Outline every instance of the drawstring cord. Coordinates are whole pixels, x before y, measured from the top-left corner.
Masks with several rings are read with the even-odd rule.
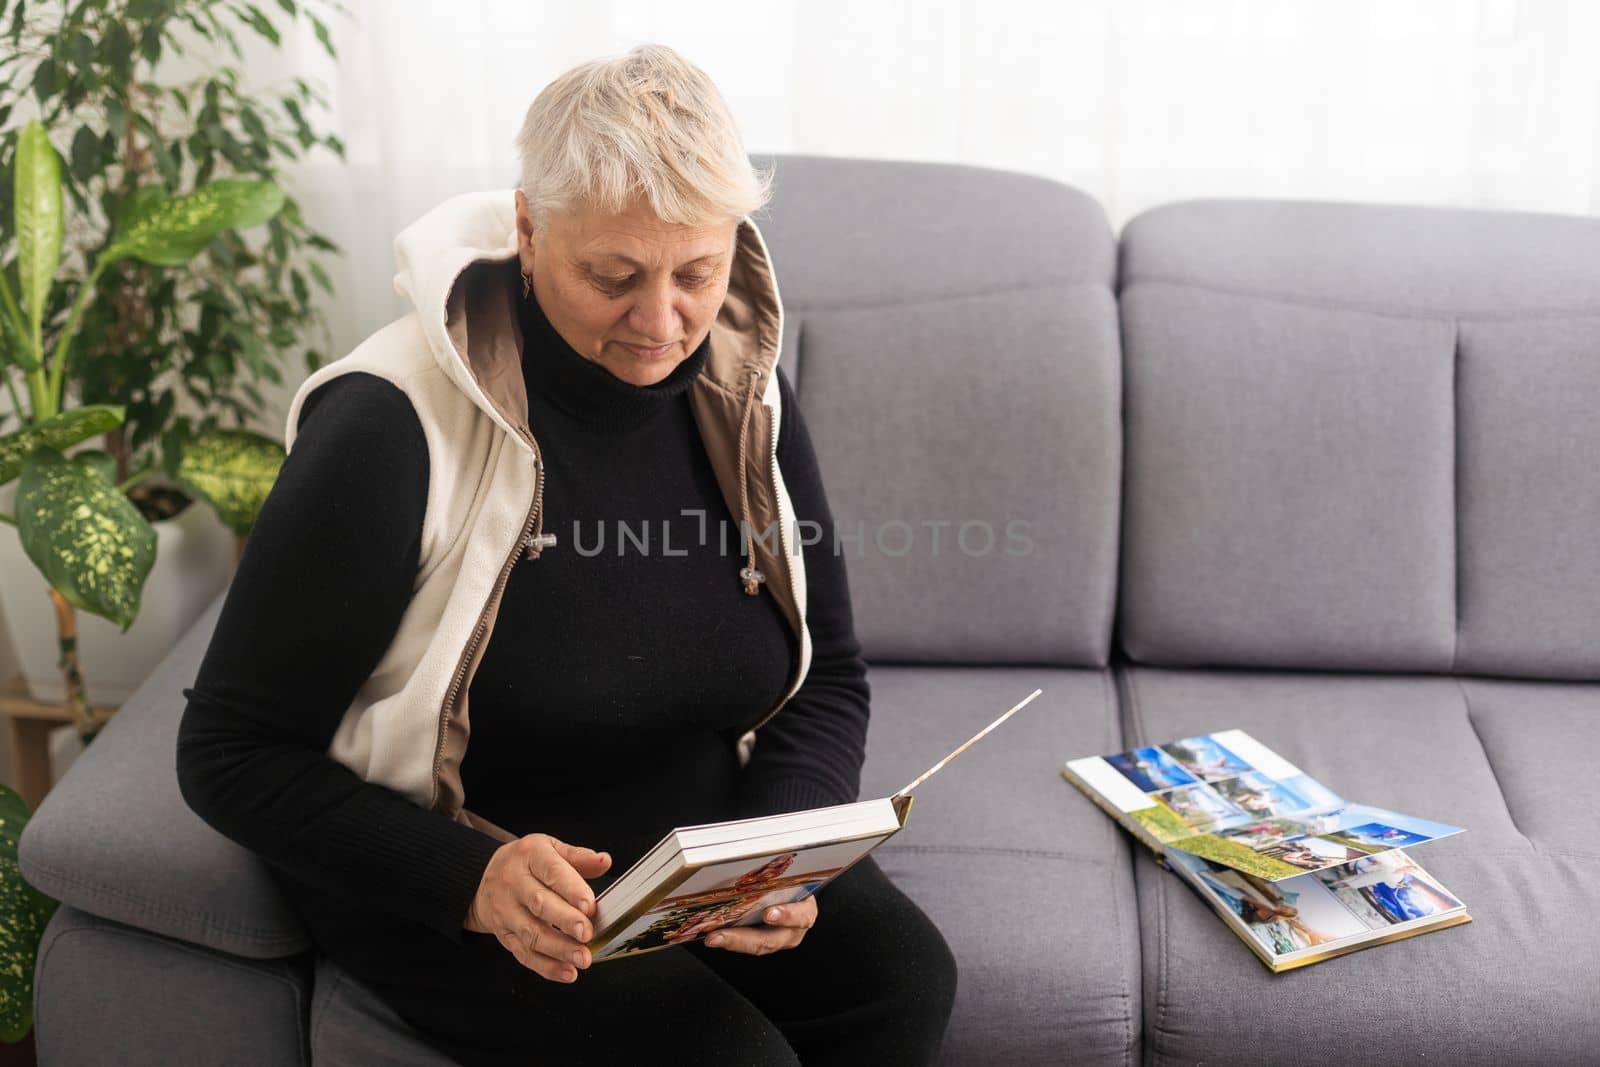
[[[740,490],[742,515],[741,534],[747,557],[746,565],[739,572],[745,594],[752,596],[758,595],[760,584],[766,581],[765,575],[756,567],[754,545],[751,527],[748,494],[748,472],[746,462],[746,443],[751,416],[756,395],[756,383],[759,377],[759,370],[751,367],[749,383],[745,399],[739,442],[738,462],[740,473]]]
[[[528,560],[537,560],[544,549],[555,546],[558,540],[555,533],[543,533],[543,519],[542,496],[544,485],[544,469],[541,455],[535,450],[535,495],[533,508],[536,522],[534,529],[524,541],[525,555]],[[532,443],[531,434],[526,438]]]

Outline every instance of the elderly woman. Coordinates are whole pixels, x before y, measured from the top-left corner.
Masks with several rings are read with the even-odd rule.
[[[176,756],[183,797],[212,827],[261,855],[322,952],[382,998],[432,1046],[460,1062],[926,1062],[937,1050],[954,996],[954,961],[934,925],[867,859],[807,901],[772,909],[759,924],[590,970],[595,894],[671,827],[853,801],[858,793],[870,694],[813,446],[779,357],[783,315],[772,262],[750,215],[767,200],[766,177],[753,171],[721,97],[703,73],[667,48],[652,46],[571,70],[538,94],[522,128],[519,189],[453,197],[398,236],[396,287],[415,307],[301,385],[288,412],[289,453],[234,578],[183,718]]]

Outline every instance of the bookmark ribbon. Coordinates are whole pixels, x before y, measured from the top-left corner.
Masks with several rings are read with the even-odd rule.
[[[894,794],[895,797],[908,797],[913,790],[940,770],[952,760],[1007,720],[1019,710],[1042,694],[1042,689],[1037,689],[993,721],[946,756]]]

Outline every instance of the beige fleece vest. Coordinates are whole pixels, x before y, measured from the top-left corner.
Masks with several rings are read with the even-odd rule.
[[[347,355],[324,366],[301,383],[289,407],[284,441],[292,449],[304,400],[316,387],[339,375],[363,370],[392,382],[410,398],[426,437],[430,477],[414,591],[391,643],[348,707],[329,746],[329,754],[364,779],[391,787],[419,804],[509,841],[514,835],[468,810],[459,771],[471,733],[466,693],[492,630],[500,594],[513,566],[537,566],[541,552],[571,550],[543,545],[542,456],[528,418],[516,301],[520,284],[512,189],[454,196],[411,225],[396,240],[397,290],[411,299],[415,310],[376,331]],[[781,408],[775,368],[780,352],[782,309],[765,242],[748,217],[739,225],[729,291],[713,330],[709,360],[689,391],[692,412],[730,511],[753,531],[748,555],[765,579],[744,584],[747,592],[773,596],[798,638],[800,653],[785,694],[744,734],[740,758],[747,759],[758,727],[793,697],[809,671],[812,643],[805,623],[806,583],[796,519],[775,455]],[[738,582],[746,559],[729,557],[729,582]]]

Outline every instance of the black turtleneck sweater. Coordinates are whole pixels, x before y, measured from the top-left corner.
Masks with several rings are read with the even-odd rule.
[[[521,305],[529,419],[546,464],[544,531],[557,534],[557,546],[515,564],[468,695],[470,735],[462,770],[466,807],[519,835],[540,832],[613,853],[607,884],[672,826],[852,801],[857,799],[870,693],[852,622],[844,560],[832,551],[833,525],[808,434],[788,379],[778,372],[784,408],[777,453],[798,519],[819,522],[823,537],[805,552],[813,661],[803,687],[762,730],[750,764],[737,766],[735,735],[781,696],[798,647],[770,592],[743,593],[737,520],[723,500],[690,411],[687,389],[706,362],[709,340],[654,386],[628,384],[569,347],[529,296]],[[306,397],[296,441],[255,524],[188,700],[178,739],[177,770],[184,799],[211,826],[261,855],[320,943],[378,936],[373,918],[430,928],[455,941],[497,840],[362,779],[326,753],[345,710],[397,631],[417,571],[429,470],[425,437],[405,393],[380,377],[358,372],[333,378]]]

